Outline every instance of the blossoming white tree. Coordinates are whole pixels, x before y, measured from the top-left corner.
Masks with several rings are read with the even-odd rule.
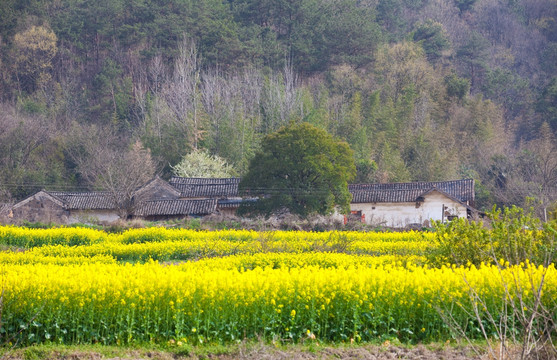
[[[199,150],[197,149],[186,155],[182,159],[177,165],[173,167],[173,171],[176,176],[185,177],[210,178],[224,178],[233,177],[235,174],[233,167],[226,162],[226,160],[216,155],[211,155],[207,150]]]

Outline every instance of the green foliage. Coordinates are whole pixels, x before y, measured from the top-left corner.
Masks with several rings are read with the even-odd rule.
[[[1,2],[0,3],[0,37],[6,38],[13,34],[13,32],[17,24],[17,20],[21,9],[21,3],[20,6],[16,6],[21,2],[17,0],[6,0]]]
[[[475,4],[477,0],[454,0],[455,4],[459,9],[462,12],[468,11],[472,9],[473,5]]]
[[[403,9],[403,2],[400,0],[379,0],[377,7],[377,18],[382,27],[387,30],[388,36],[389,38],[397,40],[400,38],[405,31],[406,24],[404,20],[402,15]]]
[[[144,123],[144,128],[141,140],[145,147],[150,149],[152,157],[157,159],[160,164],[165,164],[161,173],[165,176],[172,174],[172,164],[177,164],[186,154],[190,145],[186,138],[175,123],[166,122],[162,122],[157,118],[149,116]],[[160,113],[155,116],[160,116]]]
[[[497,69],[487,71],[485,82],[482,88],[486,98],[490,99],[504,105],[509,115],[516,116],[524,112],[527,106],[532,100],[532,95],[529,86],[529,82],[525,79],[518,76],[508,69],[496,68]]]
[[[111,121],[111,125],[115,128],[121,130],[129,130],[130,126],[130,110],[133,100],[131,78],[123,76],[123,70],[120,64],[111,59],[108,59],[103,65],[101,72],[95,78],[94,84],[97,89],[96,93],[100,96],[99,103],[94,106],[91,110],[97,113],[98,116],[106,121]]]
[[[276,68],[284,64],[284,54],[286,53],[296,69],[305,72],[322,71],[333,65],[344,63],[359,65],[368,64],[372,59],[373,52],[382,37],[375,21],[374,9],[358,5],[358,1],[350,0],[327,2],[315,0],[305,0],[293,2],[288,0],[272,1],[246,0],[237,0],[232,2],[232,9],[235,17],[252,31],[257,31],[257,43],[261,44],[258,50],[258,57],[262,58],[265,64]],[[270,48],[270,52],[263,51]]]
[[[367,159],[356,160],[356,176],[354,180],[355,183],[370,183],[375,182],[375,177],[378,167],[375,161]]]
[[[551,80],[543,90],[539,99],[537,103],[537,111],[542,114],[544,118],[550,125],[555,133],[557,133],[557,77],[553,77]]]
[[[552,221],[557,221],[557,201],[550,206],[548,210],[549,214],[549,219]]]
[[[490,264],[495,263],[504,266],[523,264],[529,262],[539,265],[547,265],[553,261],[557,248],[557,223],[541,223],[539,219],[517,207],[505,208],[502,211],[494,207],[492,211],[486,214],[490,221],[487,225],[480,221],[470,221],[461,218],[445,223],[439,222],[435,223],[437,248],[428,254],[428,260],[431,264],[439,266],[448,263],[455,263],[460,265],[471,264],[478,266],[482,263]]]
[[[325,55],[329,61],[327,65],[342,64],[347,63],[356,66],[361,66],[369,64],[373,59],[374,52],[382,38],[378,25],[375,21],[375,10],[364,6],[358,6],[359,1],[351,0],[344,0],[337,2],[333,2],[328,12],[323,13],[324,29],[323,34],[317,34],[316,44],[325,41],[325,46],[320,55]]]
[[[417,26],[412,38],[417,42],[421,44],[429,60],[434,61],[438,60],[442,55],[442,51],[448,49],[450,46],[450,42],[442,24],[429,20]]]
[[[487,40],[478,32],[473,32],[462,45],[457,49],[456,54],[457,59],[465,66],[467,71],[470,75],[471,83],[473,89],[479,82],[487,67],[487,63],[489,44]]]
[[[551,42],[547,44],[544,50],[540,55],[540,64],[545,73],[549,76],[552,76],[557,73],[557,62],[554,61],[557,57],[557,42]],[[557,21],[555,21],[556,26],[555,27],[557,33]]]
[[[182,177],[205,178],[227,178],[235,176],[235,172],[232,166],[228,164],[225,160],[216,155],[211,155],[205,150],[196,149],[182,158],[182,159],[177,165],[173,167],[174,175]]]
[[[540,124],[546,120],[556,132],[556,14],[553,2],[452,0],[448,2],[419,0],[333,1],[311,0],[167,0],[108,0],[98,1],[76,0],[0,0],[0,101],[7,105],[18,102],[20,114],[7,122],[0,119],[0,177],[16,200],[47,185],[81,185],[66,144],[72,141],[66,130],[73,121],[84,127],[93,124],[114,129],[120,139],[140,139],[162,165],[164,177],[172,173],[171,165],[175,165],[193,148],[203,148],[232,162],[240,175],[244,173],[263,136],[294,120],[302,119],[347,141],[355,153],[359,179],[370,181],[443,180],[456,177],[458,168],[472,169],[486,185],[491,177],[486,160],[503,153],[513,160],[515,144],[524,144],[537,137]],[[184,37],[192,40],[197,49],[196,84],[183,83],[193,100],[187,107],[182,100],[171,88],[180,56],[179,44]],[[521,203],[521,198],[504,189],[493,190],[481,205]],[[53,137],[45,141],[34,136],[47,132],[29,125],[23,114],[43,119]],[[469,92],[492,102],[467,100]],[[378,164],[373,174],[366,171],[367,161]],[[504,119],[505,129],[494,125],[494,119]],[[188,116],[177,118],[176,107]],[[536,181],[528,181],[528,187],[538,187]]]
[[[451,177],[452,170],[449,156],[444,158],[439,148],[433,144],[438,140],[438,135],[431,129],[424,127],[419,133],[411,136],[406,141],[405,149],[402,152],[403,159],[408,169],[415,178],[420,179],[440,180],[444,177]]]
[[[346,110],[348,113],[344,118],[344,122],[339,122],[337,126],[336,134],[346,141],[354,151],[356,159],[364,159],[368,158],[370,153],[368,137],[364,127],[363,126],[364,119],[363,118],[361,93],[357,91],[352,95],[350,103],[346,105]]]
[[[382,182],[403,182],[410,181],[410,174],[408,169],[402,158],[401,153],[391,147],[389,143],[384,143],[380,149],[380,161],[378,164],[380,174],[378,174],[378,180]]]
[[[462,100],[467,96],[470,90],[470,81],[464,78],[460,78],[454,73],[452,73],[444,78],[445,85],[447,89],[447,96],[455,98]]]
[[[351,197],[347,187],[348,183],[355,175],[356,169],[352,152],[347,144],[335,139],[325,131],[306,123],[292,124],[266,136],[262,142],[262,150],[256,154],[250,164],[248,172],[239,185],[244,195],[261,197],[254,205],[244,207],[243,211],[268,214],[286,207],[295,214],[305,216],[314,213],[326,214],[332,212],[337,205],[347,212]]]
[[[32,26],[22,32],[18,32],[14,37],[14,57],[18,81],[23,89],[30,93],[47,84],[51,78],[52,62],[58,50],[56,34],[49,28],[41,26]]]

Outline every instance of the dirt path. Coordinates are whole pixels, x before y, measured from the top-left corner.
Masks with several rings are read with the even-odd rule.
[[[342,359],[385,360],[396,359],[435,360],[439,359],[452,360],[460,360],[481,359],[468,347],[462,348],[450,347],[428,347],[420,345],[410,348],[395,346],[368,346],[337,348],[329,347],[305,349],[295,348],[277,349],[267,345],[256,345],[246,349],[241,346],[233,351],[225,353],[208,353],[198,354],[194,351],[189,354],[182,354],[174,352],[168,352],[144,350],[127,350],[117,351],[118,354],[103,351],[63,350],[46,349],[40,350],[20,349],[10,354],[0,358],[4,360],[56,360],[138,360],[142,359],[149,360],[176,360],[180,359],[187,360],[207,359],[218,360],[292,360]]]

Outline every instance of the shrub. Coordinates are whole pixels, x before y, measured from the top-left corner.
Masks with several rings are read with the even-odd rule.
[[[456,219],[447,223],[435,222],[436,236],[436,244],[428,254],[428,259],[431,264],[437,266],[448,263],[465,264],[470,263],[476,265],[500,262],[507,265],[519,264],[529,261],[536,264],[549,264],[555,252],[556,222],[543,224],[535,216],[515,206],[501,210],[495,208],[487,214],[489,221],[488,225],[481,222],[470,222],[464,219]]]

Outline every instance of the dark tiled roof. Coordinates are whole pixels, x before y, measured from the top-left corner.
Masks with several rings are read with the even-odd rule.
[[[174,199],[180,197],[180,191],[161,178],[158,175],[140,187],[135,191],[134,195],[144,200],[167,199],[171,198]]]
[[[414,201],[425,192],[422,190],[376,190],[362,189],[354,190],[350,189],[353,196],[352,203],[362,203],[393,202],[412,202]]]
[[[241,179],[237,178],[192,178],[172,177],[169,181],[169,183],[180,191],[183,198],[197,198],[206,197],[217,198],[238,197],[238,185]]]
[[[134,214],[141,216],[153,216],[200,215],[205,215],[213,213],[216,209],[217,203],[217,199],[206,199],[202,200],[161,200],[147,201],[140,204]]]
[[[474,179],[465,179],[459,180],[432,182],[391,183],[381,184],[357,184],[349,185],[349,190],[353,196],[352,203],[383,202],[414,202],[422,195],[434,189],[438,190],[464,203],[474,201]]]
[[[111,210],[115,209],[114,199],[109,192],[47,192],[52,196],[61,200],[65,205],[68,210]]]

